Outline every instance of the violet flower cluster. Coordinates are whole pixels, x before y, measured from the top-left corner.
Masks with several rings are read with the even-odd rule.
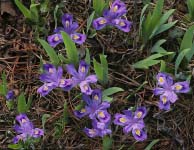
[[[79,110],[74,111],[74,113],[77,117],[81,118],[85,116],[88,116],[92,121],[92,128],[84,128],[84,132],[90,137],[98,137],[98,136],[102,137],[108,134],[111,134],[111,129],[109,129],[109,127],[111,119],[111,115],[108,113],[107,108],[111,107],[109,102],[102,102],[102,94],[101,90],[97,89],[96,89],[92,92],[91,96],[85,94],[84,93],[82,98],[86,104],[85,107],[78,111]]]
[[[96,30],[100,30],[106,26],[109,25],[114,26],[121,30],[125,32],[129,32],[131,27],[132,23],[126,19],[121,18],[127,13],[127,10],[125,4],[119,0],[115,0],[110,7],[110,9],[105,9],[103,13],[103,17],[100,17],[94,20],[93,22],[93,26]]]
[[[67,79],[63,78],[63,68],[59,66],[57,69],[54,65],[50,64],[44,64],[43,67],[44,73],[40,75],[40,80],[45,83],[39,88],[38,88],[37,92],[41,94],[41,96],[45,96],[46,95],[52,90],[58,87],[63,89],[64,91],[68,91],[72,89],[74,87],[78,85],[80,86],[81,92],[86,94],[89,95],[91,94],[93,90],[91,88],[89,84],[92,83],[96,83],[97,81],[97,76],[95,75],[86,75],[88,74],[89,66],[84,60],[81,60],[79,64],[79,67],[77,72],[73,64],[70,64],[66,65],[67,72],[72,75],[72,78]]]
[[[39,88],[38,88],[37,92],[41,94],[41,96],[45,96],[46,95],[52,90],[55,88],[59,87],[63,89],[65,91],[69,91],[73,86],[73,80],[71,79],[67,79],[63,78],[63,71],[62,67],[59,66],[57,69],[54,65],[50,64],[44,64],[43,67],[44,73],[40,75],[40,80],[45,83]]]
[[[158,73],[157,77],[156,75],[157,83],[157,87],[153,91],[154,95],[160,95],[160,100],[158,105],[160,109],[168,110],[170,109],[170,105],[171,103],[175,103],[178,99],[177,93],[188,93],[190,89],[189,87],[189,83],[186,81],[173,83],[173,79],[170,75],[160,72],[162,73]]]
[[[128,110],[124,110],[122,115],[119,113],[115,114],[114,124],[118,125],[123,127],[123,131],[126,135],[127,134],[132,131],[132,133],[134,137],[137,141],[142,141],[146,139],[147,139],[147,134],[144,129],[145,127],[144,120],[142,119],[146,116],[147,112],[145,107],[138,107],[134,113],[132,111]]]
[[[54,32],[55,34],[48,36],[48,39],[47,39],[49,43],[52,47],[56,47],[58,44],[63,42],[63,40],[62,36],[60,32],[63,31],[67,33],[75,43],[80,44],[80,45],[84,43],[86,39],[86,35],[78,33],[75,31],[77,30],[79,26],[77,22],[73,22],[73,16],[70,14],[64,14],[62,17],[62,21],[63,27],[59,27],[54,30]]]
[[[13,138],[13,142],[15,143],[19,143],[17,142],[21,141],[25,142],[27,139],[32,138],[38,138],[44,135],[44,131],[43,130],[38,128],[34,128],[33,124],[32,123],[28,118],[26,115],[27,114],[21,114],[17,116],[16,117],[16,121],[19,123],[14,126],[15,131],[19,134]]]

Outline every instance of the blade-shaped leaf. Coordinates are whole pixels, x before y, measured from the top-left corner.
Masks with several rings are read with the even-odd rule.
[[[93,20],[94,18],[95,12],[94,10],[87,20],[87,27],[86,32],[87,34],[91,26]]]
[[[21,93],[18,98],[17,109],[18,112],[21,113],[25,113],[27,110],[26,100],[24,94],[25,93]]]
[[[56,65],[59,65],[60,61],[58,57],[58,56],[55,51],[45,40],[39,39],[38,40],[45,50],[50,59],[51,62]]]
[[[93,8],[98,15],[101,16],[102,14],[102,12],[104,8],[106,5],[105,0],[93,0]]]
[[[103,139],[103,150],[107,150],[111,149],[112,145],[113,139],[108,136],[104,136]]]
[[[161,140],[157,139],[156,139],[152,141],[145,149],[146,150],[152,150],[152,147]]]
[[[31,19],[31,14],[30,10],[23,5],[21,1],[20,3],[20,0],[15,0],[15,3],[19,9],[25,17]]]
[[[166,40],[164,39],[160,39],[162,40],[157,41],[154,45],[151,50],[151,53],[155,52],[160,53],[164,53],[167,51],[165,49],[161,47],[162,44],[166,42]]]
[[[79,57],[77,49],[74,42],[73,42],[67,33],[63,32],[61,32],[63,39],[64,45],[65,43],[66,51],[67,55],[68,63],[71,63],[77,66],[78,65]]]
[[[105,96],[109,96],[118,92],[125,91],[121,88],[117,87],[110,87],[112,88],[105,89],[103,92],[103,98]]]

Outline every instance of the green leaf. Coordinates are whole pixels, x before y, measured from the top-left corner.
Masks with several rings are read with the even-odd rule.
[[[41,4],[31,4],[30,6],[30,10],[31,16],[34,16],[30,18],[32,19],[31,20],[37,23],[39,22],[39,11],[37,7],[38,6]]]
[[[57,28],[57,13],[59,8],[59,4],[58,6],[57,4],[54,10],[54,18],[55,24],[55,28]]]
[[[19,96],[17,101],[18,101],[17,105],[17,109],[18,113],[25,113],[27,110],[26,100],[24,94],[25,93],[21,93]]]
[[[162,44],[166,42],[166,40],[164,39],[160,39],[162,40],[157,41],[154,45],[151,50],[151,53],[157,52],[158,53],[163,53],[167,52],[165,49],[161,47]]]
[[[90,60],[91,62],[90,57],[90,53],[88,48],[86,48],[86,55],[85,59],[86,63],[90,65]]]
[[[175,62],[175,74],[177,74],[178,69],[180,65],[183,60],[183,59],[188,53],[191,49],[189,48],[182,50],[179,54]]]
[[[20,3],[20,0],[15,0],[15,3],[19,9],[25,17],[26,18],[31,19],[31,14],[30,10],[23,5],[21,1]]]
[[[189,17],[191,21],[194,21],[194,1],[192,0],[187,0],[187,5],[189,12]]]
[[[110,87],[112,88],[105,89],[103,92],[103,98],[105,96],[109,96],[114,94],[118,92],[125,91],[121,88],[117,87]]]
[[[8,90],[7,89],[7,84],[6,75],[4,71],[1,76],[2,80],[2,83],[0,85],[0,94],[4,96],[6,96]]]
[[[166,65],[165,61],[161,60],[160,71],[161,72],[166,72]]]
[[[104,8],[106,5],[106,4],[104,0],[93,0],[93,8],[98,15],[101,16],[102,14],[102,12]]]
[[[32,103],[32,96],[29,96],[28,99],[26,106],[26,110],[27,112],[30,108]]]
[[[143,60],[139,61],[131,66],[135,67],[134,68],[144,69],[148,69],[149,67],[154,65],[160,63],[161,60],[155,60],[157,59],[164,56],[173,54],[175,52],[165,52],[167,53],[162,53],[164,54],[160,53],[152,55],[147,58]]]
[[[102,101],[106,101],[110,103],[114,100],[113,99],[112,97],[104,96],[102,97]]]
[[[43,0],[45,1],[41,2],[41,6],[40,9],[41,13],[45,13],[49,11],[49,8],[50,0]]]
[[[188,27],[190,28],[186,31],[182,40],[179,52],[183,51],[184,50],[192,47],[193,40],[194,30],[194,25],[190,26],[192,27]]]
[[[113,139],[108,136],[104,136],[103,139],[103,150],[110,150],[112,146],[113,140]]]
[[[87,34],[91,26],[91,25],[94,18],[95,12],[94,10],[87,20],[87,28],[86,32]]]
[[[100,59],[101,63],[99,63],[94,59],[93,58],[94,70],[97,76],[100,83],[104,85],[108,83],[108,63],[106,59],[106,56],[104,55],[100,55]]]
[[[156,139],[152,141],[145,149],[146,150],[152,150],[152,147],[161,140],[157,139]]]
[[[139,29],[139,33],[143,34],[141,33],[142,27],[142,25],[145,18],[145,15],[144,14],[146,10],[149,5],[150,4],[146,4],[143,8],[141,12],[140,21]]]
[[[50,114],[43,114],[42,118],[42,122],[43,130],[45,130],[45,124],[47,120],[50,116]]]
[[[68,122],[68,118],[69,116],[68,111],[68,107],[67,103],[64,103],[63,115],[63,119],[64,123],[62,124],[66,125]]]
[[[71,63],[75,65],[76,66],[78,65],[79,57],[78,52],[76,48],[75,44],[71,39],[67,33],[63,32],[61,32],[63,39],[64,45],[65,43],[66,51],[67,55],[68,63]]]
[[[38,40],[45,50],[50,59],[51,63],[53,63],[55,65],[59,65],[60,61],[58,57],[58,56],[55,51],[45,40],[39,39]]]
[[[22,145],[20,144],[10,144],[9,143],[8,148],[17,150],[22,148]]]

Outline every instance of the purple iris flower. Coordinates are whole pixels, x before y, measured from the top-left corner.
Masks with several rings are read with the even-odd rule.
[[[47,39],[49,43],[52,47],[56,47],[58,44],[63,42],[62,36],[60,32],[63,31],[67,33],[71,38],[74,42],[80,45],[84,43],[86,39],[86,35],[78,33],[75,31],[77,30],[79,26],[77,22],[73,22],[73,16],[70,14],[64,14],[62,17],[62,21],[63,27],[59,27],[54,30],[55,34],[48,36],[48,39]]]
[[[115,0],[110,7],[109,11],[108,9],[104,10],[103,15],[103,17],[100,17],[94,20],[93,23],[93,27],[97,30],[99,30],[103,28],[108,25],[114,26],[121,30],[125,32],[129,32],[132,24],[131,22],[125,19],[120,18],[127,13],[127,10],[125,4],[119,0]]]
[[[43,130],[38,128],[34,128],[32,123],[28,118],[26,115],[27,114],[21,114],[17,116],[16,117],[16,121],[20,124],[16,124],[14,127],[15,131],[19,134],[13,138],[13,142],[16,143],[17,143],[21,140],[25,142],[27,139],[31,137],[38,138],[42,136],[43,136],[44,132]]]
[[[123,114],[118,114],[120,113],[115,114],[114,124],[119,125],[123,127],[123,131],[126,135],[127,134],[132,131],[132,133],[134,137],[137,141],[142,141],[146,139],[147,137],[147,136],[143,129],[145,126],[143,119],[147,113],[146,108],[144,107],[140,107],[134,112],[136,113],[133,113],[129,110],[125,110],[124,109]]]
[[[50,64],[44,64],[43,67],[44,73],[40,75],[40,80],[45,83],[39,88],[38,88],[37,92],[41,94],[41,96],[45,96],[46,95],[52,90],[57,87],[59,87],[63,89],[65,91],[69,91],[73,86],[73,80],[71,79],[65,79],[62,77],[63,73],[62,67],[58,67],[56,70],[56,67],[54,65]]]
[[[155,96],[156,95],[160,95],[159,107],[160,109],[169,110],[170,108],[170,103],[175,103],[178,98],[177,93],[185,93],[189,92],[190,88],[189,87],[189,83],[186,81],[181,82],[177,82],[173,84],[173,78],[169,75],[165,73],[158,73],[159,74],[156,76],[158,88],[157,86],[153,91]]]
[[[9,90],[6,95],[7,96],[5,96],[8,101],[13,99],[14,97],[14,91],[13,90]]]
[[[66,66],[67,72],[73,76],[72,78],[74,82],[74,86],[78,85],[79,83],[80,88],[82,93],[89,95],[92,93],[92,90],[90,86],[89,87],[89,83],[96,83],[97,81],[97,76],[95,75],[91,75],[87,76],[89,68],[89,65],[83,60],[81,60],[79,64],[79,68],[77,72],[73,64],[70,64]]]
[[[88,136],[93,138],[94,137],[99,137],[97,136],[103,137],[108,134],[111,134],[112,133],[111,129],[108,128],[110,123],[111,122],[103,123],[105,122],[100,122],[96,120],[93,120],[92,123],[93,128],[92,129],[86,128],[84,128],[84,131]]]
[[[86,103],[86,105],[84,109],[83,107],[80,111],[76,110],[74,113],[77,117],[81,118],[87,115],[89,115],[90,120],[91,119],[95,119],[98,118],[99,121],[104,122],[109,122],[110,118],[110,114],[105,110],[110,107],[110,103],[108,102],[102,102],[102,92],[98,89],[97,89],[92,92],[91,96],[85,94],[84,93],[82,98]]]

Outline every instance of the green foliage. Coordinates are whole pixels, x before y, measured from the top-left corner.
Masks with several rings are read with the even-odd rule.
[[[145,12],[148,7],[148,4],[146,4],[142,10],[140,20],[140,31],[144,46],[149,40],[150,40],[157,35],[169,29],[174,26],[177,21],[172,22],[168,23],[166,23],[168,19],[173,13],[176,10],[172,9],[168,11],[162,15],[162,11],[164,2],[164,0],[158,0],[155,8],[152,13],[150,11],[146,17],[145,16]]]
[[[93,0],[93,8],[98,15],[101,16],[104,8],[105,8],[106,4],[105,0]]]
[[[31,103],[31,98],[30,100],[29,98],[27,103],[24,95],[24,93],[21,93],[18,98],[17,101],[18,102],[17,105],[17,109],[18,113],[25,113],[29,110]]]
[[[118,92],[125,91],[121,88],[117,87],[110,87],[112,88],[105,89],[102,94],[104,94],[102,96],[102,100],[105,101],[111,102],[113,99],[112,97],[108,97]]]
[[[42,117],[42,122],[43,130],[45,130],[45,124],[47,120],[50,116],[50,114],[44,114]]]
[[[6,96],[7,92],[7,84],[6,75],[4,71],[1,76],[2,80],[2,83],[0,85],[0,95]]]
[[[85,59],[86,63],[90,65],[90,61],[91,61],[90,57],[90,53],[88,48],[86,48],[86,55]]]
[[[161,140],[157,139],[156,139],[152,141],[145,149],[146,150],[152,150],[152,147]]]
[[[182,40],[181,45],[179,50],[179,54],[176,60],[175,65],[175,74],[177,74],[178,69],[181,64],[183,68],[187,67],[189,62],[190,62],[194,54],[194,44],[193,39],[194,29],[194,25],[192,26],[186,31]]]
[[[18,144],[9,144],[8,147],[10,149],[19,150],[17,149],[22,149],[22,145],[20,143]]]
[[[158,53],[164,53],[167,51],[165,49],[161,47],[162,44],[166,42],[166,40],[164,39],[160,39],[162,40],[157,41],[154,45],[151,50],[151,53],[157,52]]]
[[[194,21],[194,1],[192,0],[187,0],[187,5],[189,13],[189,19],[192,21]]]
[[[100,83],[104,85],[106,85],[108,82],[108,63],[106,59],[106,56],[101,54],[100,57],[100,59],[101,63],[98,62],[94,59],[93,58],[94,70],[97,76]]]
[[[54,49],[44,40],[40,39],[38,39],[38,40],[45,50],[50,59],[51,63],[53,63],[55,65],[59,65],[60,61],[60,60]]]
[[[175,53],[173,52],[166,52],[164,53],[160,53],[154,54],[150,56],[149,57],[137,62],[131,66],[135,67],[133,68],[144,69],[149,69],[149,67],[157,64],[161,62],[162,61],[157,59],[167,55],[171,55]]]
[[[76,66],[77,66],[79,61],[79,57],[77,49],[75,44],[71,39],[67,33],[63,32],[61,32],[63,39],[63,41],[65,45],[67,55],[67,59],[68,63],[71,63],[75,65]]]
[[[101,149],[106,150],[110,150],[112,146],[113,140],[113,139],[108,136],[104,136],[103,139],[103,148]]]
[[[86,32],[87,34],[91,26],[93,20],[94,18],[95,12],[94,10],[87,20],[87,27]]]

